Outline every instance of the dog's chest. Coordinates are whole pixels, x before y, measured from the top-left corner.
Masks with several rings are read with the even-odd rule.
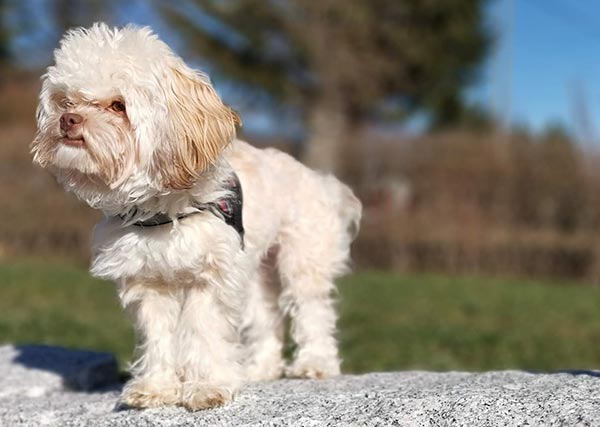
[[[94,276],[111,280],[118,280],[130,278],[159,278],[167,282],[175,282],[183,280],[201,280],[207,272],[229,268],[243,254],[239,237],[235,230],[209,213],[200,213],[175,224],[144,228],[135,226],[123,227],[114,219],[109,219],[97,225],[94,232],[93,256],[91,272]]]

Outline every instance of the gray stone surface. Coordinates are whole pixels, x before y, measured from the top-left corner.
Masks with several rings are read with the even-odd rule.
[[[330,426],[600,426],[600,373],[591,371],[554,374],[536,374],[513,371],[478,373],[460,373],[402,372],[347,376],[325,381],[285,380],[247,386],[232,404],[222,408],[192,413],[180,408],[167,408],[142,410],[119,410],[115,407],[121,386],[117,384],[92,392],[79,392],[56,386],[56,370],[48,366],[41,368],[22,366],[11,347],[2,347],[0,351],[0,426]]]
[[[46,394],[51,391],[66,389],[88,391],[116,383],[119,379],[117,362],[113,354],[80,350],[74,350],[42,345],[23,345],[21,346],[0,346],[0,397],[9,394],[19,394],[33,397]]]

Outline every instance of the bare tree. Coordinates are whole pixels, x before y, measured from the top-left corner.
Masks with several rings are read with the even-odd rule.
[[[160,7],[175,31],[182,35],[190,52],[207,60],[229,79],[250,90],[267,92],[273,100],[297,107],[308,130],[309,137],[304,159],[313,166],[327,170],[337,171],[345,148],[344,142],[368,121],[385,118],[403,120],[416,111],[426,111],[434,125],[441,126],[460,119],[463,109],[461,91],[474,80],[477,68],[485,54],[489,39],[482,21],[482,0],[455,0],[447,1],[423,0],[270,0],[190,0],[181,2],[160,2]]]

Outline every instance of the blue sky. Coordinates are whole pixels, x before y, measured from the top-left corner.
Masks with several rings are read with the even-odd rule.
[[[468,92],[468,97],[494,112],[503,123],[527,125],[534,130],[540,130],[549,123],[559,122],[567,126],[582,139],[599,139],[600,131],[600,0],[491,0],[487,14],[490,26],[496,35],[496,46],[482,71],[481,81]],[[158,33],[177,49],[177,40],[166,28],[162,27],[146,0],[133,0],[125,4],[118,25],[130,22],[152,25]],[[244,111],[247,128],[253,128],[258,131],[268,131],[281,126],[266,115]],[[228,98],[228,87],[217,87]],[[33,4],[43,4],[43,0],[31,0]],[[36,41],[29,39],[29,44]],[[219,83],[218,75],[215,80]]]
[[[600,121],[600,1],[568,0],[496,0],[490,7],[489,17],[492,25],[499,34],[497,48],[485,68],[482,82],[474,92],[474,97],[484,105],[489,106],[506,122],[525,124],[534,129],[542,129],[547,123],[559,121],[579,134],[584,133],[596,135],[596,127]]]

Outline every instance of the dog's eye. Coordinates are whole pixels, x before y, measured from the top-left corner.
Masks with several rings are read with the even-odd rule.
[[[126,109],[125,104],[121,101],[115,101],[110,105],[110,109],[116,112],[117,112],[121,113],[126,111]]]

